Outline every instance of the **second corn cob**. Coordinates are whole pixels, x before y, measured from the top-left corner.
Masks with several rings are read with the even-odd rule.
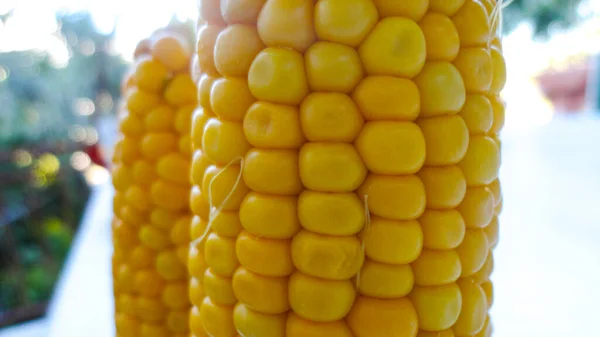
[[[194,293],[190,324],[194,336],[295,337],[339,336],[374,337],[491,336],[491,325],[487,312],[492,300],[491,271],[494,263],[490,252],[497,242],[497,215],[501,208],[498,134],[502,126],[504,109],[499,93],[506,79],[499,37],[495,36],[500,5],[492,0],[415,0],[398,2],[379,0],[202,0],[197,49],[199,108],[194,112],[192,138],[195,150],[192,168],[193,239],[189,264]]]
[[[121,114],[119,129],[122,138],[117,142],[114,161],[113,182],[115,188],[113,234],[114,249],[113,262],[116,330],[119,337],[188,336],[188,314],[190,306],[188,298],[188,280],[186,270],[189,236],[190,213],[188,204],[191,145],[189,139],[191,114],[196,104],[196,92],[194,84],[187,72],[191,50],[181,36],[169,30],[156,34],[138,45],[134,67],[131,74],[124,82],[125,105]]]

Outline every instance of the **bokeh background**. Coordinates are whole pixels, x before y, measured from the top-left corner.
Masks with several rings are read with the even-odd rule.
[[[195,0],[144,1],[138,0],[0,0],[0,337],[111,336],[110,249],[110,186],[109,163],[116,134],[115,110],[120,98],[121,78],[129,65],[136,43],[156,29],[169,24],[187,25],[193,31],[198,8]],[[509,79],[503,95],[508,104],[503,140],[503,166],[501,170],[505,203],[494,274],[496,301],[492,310],[496,337],[533,337],[600,336],[595,317],[600,299],[600,152],[600,0],[514,0],[503,13],[504,49]]]

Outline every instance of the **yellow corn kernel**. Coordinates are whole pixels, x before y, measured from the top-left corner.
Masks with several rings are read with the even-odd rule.
[[[423,330],[434,331],[441,331],[450,328],[457,320],[461,311],[462,299],[459,286],[455,283],[432,287],[415,287],[410,296],[419,317],[419,328]]]
[[[215,166],[209,166],[206,172],[203,180],[202,189],[203,193],[208,199],[210,206],[225,210],[233,210],[238,209],[248,191],[248,188],[241,178],[242,168],[238,165],[233,165],[223,168],[219,168]]]
[[[170,152],[174,151],[177,147],[177,138],[175,134],[169,133],[148,133],[142,138],[141,145],[141,151],[143,155],[150,159],[155,160],[161,157],[166,155]]]
[[[426,140],[421,130],[416,124],[409,122],[375,121],[365,124],[355,144],[357,149],[370,172],[378,174],[397,175],[413,174],[419,171],[426,159]]]
[[[223,23],[223,19],[220,12],[220,0],[204,0],[199,2],[200,12],[200,18],[205,21],[211,23],[219,23],[219,24]]]
[[[467,127],[463,119],[459,116],[444,116],[422,119],[417,122],[424,136],[425,146],[428,149],[424,161],[426,166],[439,166],[456,164],[463,159],[467,151],[469,144],[469,135]]]
[[[146,186],[151,185],[155,181],[156,181],[158,176],[156,170],[154,163],[146,160],[137,160],[133,165],[133,178],[138,184]]]
[[[265,193],[280,195],[297,195],[302,189],[302,184],[298,170],[298,155],[297,151],[291,150],[282,150],[252,149],[247,154],[244,161],[243,176],[244,180],[249,188],[255,191]]]
[[[170,238],[172,243],[176,245],[182,245],[186,243],[189,243],[190,239],[190,235],[191,217],[185,216],[177,220],[173,225],[170,231]],[[187,253],[187,248],[186,251]]]
[[[493,69],[493,77],[490,89],[490,93],[498,94],[503,89],[506,82],[506,66],[504,58],[501,51],[498,48],[494,47],[490,49]]]
[[[142,120],[139,116],[132,114],[126,113],[120,120],[119,129],[124,135],[129,136],[136,137],[140,137],[144,132]]]
[[[129,259],[131,266],[137,269],[141,269],[149,267],[153,264],[155,257],[155,253],[151,250],[141,245],[139,245],[131,251]]]
[[[230,237],[237,237],[239,233],[243,230],[239,216],[238,210],[230,211],[223,210],[214,215],[211,221],[211,229],[217,234],[221,236]]]
[[[338,143],[309,143],[304,145],[300,151],[299,158],[299,167],[300,177],[304,186],[315,191],[330,192],[350,192],[358,188],[363,181],[367,173],[364,165],[359,155],[354,147],[350,144]]]
[[[164,156],[158,161],[156,169],[159,177],[166,180],[171,182],[185,184],[189,183],[189,168],[190,164],[188,158],[181,154],[175,153],[171,153],[165,156]]]
[[[430,10],[433,11],[442,13],[449,16],[453,15],[462,7],[466,0],[430,0]],[[445,337],[447,336],[442,336]]]
[[[288,47],[303,53],[313,42],[316,38],[313,25],[313,1],[309,0],[267,0],[260,13],[257,23],[258,31],[262,40],[269,46]]]
[[[185,337],[189,332],[189,310],[171,310],[168,314],[166,320],[166,325],[168,329],[174,337]]]
[[[454,333],[451,329],[447,329],[447,330],[431,332],[431,331],[420,330],[416,337],[455,337]]]
[[[237,269],[233,277],[233,290],[235,294],[233,299],[245,304],[248,307],[261,313],[274,315],[284,313],[289,310],[288,295],[288,277],[274,277],[264,276],[252,272],[242,267]]]
[[[318,37],[322,40],[345,44],[352,47],[356,47],[361,43],[372,28],[376,24],[378,17],[377,9],[370,0],[323,0],[316,3],[315,8],[315,29]]]
[[[199,107],[203,109],[206,114],[206,109],[211,109],[210,100],[210,95],[213,83],[218,78],[205,74],[200,77],[198,84],[198,95]]]
[[[368,76],[360,83],[354,91],[352,97],[366,120],[401,120],[412,121],[416,119],[419,113],[420,105],[420,97],[419,90],[414,82],[410,80],[391,76]]]
[[[245,137],[243,127],[240,123],[225,121],[221,121],[215,118],[211,118],[205,125],[202,143],[203,145],[203,152],[213,161],[219,164],[226,165],[237,158],[241,157],[251,148]]]
[[[317,42],[308,49],[305,54],[305,65],[309,86],[312,91],[322,91],[346,93],[350,93],[356,86],[363,77],[363,71],[358,54],[353,48],[340,44],[328,42]]]
[[[152,269],[146,270],[141,270],[136,273],[134,281],[134,286],[139,295],[149,297],[154,297],[160,295],[164,287],[164,282],[162,277],[156,271]]]
[[[197,46],[196,50],[200,67],[207,75],[214,75],[218,74],[215,64],[214,53],[214,48],[216,44],[216,41],[222,29],[222,26],[212,25],[206,25],[199,29],[197,37]],[[204,107],[210,107],[202,105]]]
[[[225,21],[231,24],[238,23],[255,24],[261,9],[266,0],[221,0],[221,13]]]
[[[488,96],[489,99],[492,105],[493,116],[493,124],[490,132],[494,134],[498,134],[504,125],[505,121],[505,106],[503,100],[498,96]]]
[[[458,253],[454,250],[437,250],[423,249],[418,258],[412,263],[412,267],[415,279],[415,284],[421,286],[429,286],[449,284],[456,281],[461,276],[461,261]]]
[[[168,81],[169,71],[165,65],[158,60],[157,60],[147,56],[137,62],[135,69],[134,76],[135,82],[141,89],[150,91],[151,92],[158,92],[162,90],[167,82]]]
[[[301,129],[298,109],[295,107],[264,102],[257,102],[250,107],[245,114],[243,126],[245,134],[250,144],[259,148],[284,149],[292,149],[301,146],[304,142],[304,136]]]
[[[188,288],[186,283],[179,282],[167,284],[162,293],[162,301],[165,306],[172,309],[178,309],[185,308],[189,305],[188,298]]]
[[[136,336],[140,333],[140,328],[139,321],[132,316],[125,314],[121,313],[117,313],[115,316],[116,332],[121,336],[131,337]]]
[[[138,297],[135,301],[135,309],[137,316],[146,321],[153,322],[160,322],[166,314],[167,310],[160,300],[158,299],[142,297]]]
[[[345,321],[342,320],[330,322],[316,322],[305,319],[292,312],[287,316],[286,329],[286,337],[293,337],[353,337],[352,332]]]
[[[202,217],[198,215],[195,215],[192,219],[190,225],[190,236],[192,240],[195,240],[205,235],[208,224],[208,217],[207,220],[202,219]]]
[[[169,240],[166,234],[160,230],[154,227],[149,225],[145,225],[140,228],[139,233],[139,241],[147,247],[155,250],[160,251],[170,246]]]
[[[413,288],[414,279],[411,267],[407,264],[401,265],[394,265],[381,263],[370,260],[366,260],[362,268],[357,277],[358,291],[363,295],[378,298],[400,298],[409,294]]]
[[[190,134],[191,130],[191,123],[193,111],[197,108],[192,104],[188,104],[190,105],[185,105],[179,108],[176,113],[174,122],[175,130],[179,133],[184,137]]]
[[[214,116],[210,111],[209,113],[209,108],[199,108],[194,111],[192,115],[191,128],[191,132],[190,136],[191,136],[192,143],[196,148],[200,149],[202,145],[202,140],[204,133],[204,129],[208,120]]]
[[[461,276],[466,277],[472,275],[482,268],[486,260],[489,250],[487,239],[485,233],[480,229],[467,229],[463,241],[456,249],[456,251],[460,257],[461,269]]]
[[[484,93],[488,91],[492,83],[493,73],[492,59],[488,50],[484,48],[462,48],[454,62],[454,64],[461,74],[466,88],[467,92],[472,93]]]
[[[127,94],[126,100],[127,104],[127,108],[129,112],[137,115],[142,116],[146,114],[150,110],[157,105],[160,100],[159,96],[153,93],[148,92],[138,88],[134,86]]]
[[[208,167],[214,164],[201,150],[196,150],[193,155],[190,171],[191,178],[190,179],[193,184],[198,185],[202,185],[204,177],[205,172]]]
[[[360,47],[359,52],[364,68],[369,75],[387,75],[411,78],[417,75],[421,70],[425,64],[426,54],[425,38],[421,29],[415,22],[409,19],[401,17],[390,17],[380,21],[370,33]],[[404,47],[400,49],[395,47],[400,44]]]
[[[489,99],[482,95],[467,95],[466,98],[465,103],[459,114],[463,119],[466,124],[470,134],[473,135],[485,134],[491,129],[494,119],[492,105]]]
[[[206,333],[204,326],[202,322],[202,316],[201,318],[199,307],[200,309],[201,305],[199,306],[192,306],[192,309],[190,310],[189,319],[189,325],[191,334],[196,337],[203,336],[208,336]],[[204,298],[208,299],[208,297]]]
[[[295,236],[292,242],[292,258],[297,269],[305,274],[321,278],[335,280],[343,280],[348,279],[357,274],[363,264],[364,256],[361,245],[361,241],[355,236],[326,236],[303,230]]]
[[[408,0],[397,2],[392,2],[385,0],[373,0],[381,16],[385,17],[392,16],[401,16],[409,18],[417,22],[426,12],[428,8],[429,4],[429,0]]]
[[[406,264],[414,261],[420,255],[423,243],[423,234],[418,222],[413,220],[409,221],[403,221],[393,220],[377,217],[371,217],[370,222],[370,227],[366,228],[362,234],[366,256],[375,261],[392,264]]]
[[[474,274],[471,276],[474,281],[479,284],[481,284],[489,280],[494,268],[494,264],[493,255],[491,251],[489,251],[487,255],[486,260],[482,267]]]
[[[290,276],[289,283],[289,303],[294,312],[303,318],[318,322],[330,322],[339,320],[346,316],[352,307],[356,296],[353,284],[350,280],[329,280],[321,279],[306,275],[300,272],[296,272]]]
[[[133,296],[126,294],[121,294],[116,297],[116,305],[120,310],[117,311],[122,312],[129,315],[135,315],[135,299]]]
[[[364,215],[364,205],[356,195],[355,193],[326,193],[306,190],[300,194],[298,201],[298,215],[300,223],[303,228],[316,233],[330,235],[352,235],[358,233],[363,227],[365,222]]]
[[[380,299],[363,296],[359,296],[346,319],[352,331],[356,337],[388,336],[388,335],[405,336],[416,336],[418,328],[418,320],[416,311],[410,300],[406,297],[398,299]]]
[[[232,78],[222,78],[215,81],[212,86],[210,100],[212,110],[221,120],[238,121],[242,121],[248,109],[255,101],[255,99],[250,91],[246,80],[242,78],[230,77]]]
[[[168,103],[174,106],[183,106],[189,104],[196,104],[197,95],[196,88],[189,74],[178,74],[171,80],[165,90],[164,97]]]
[[[260,52],[251,65],[248,76],[248,82],[250,90],[257,99],[274,103],[296,105],[300,103],[308,93],[308,82],[306,78],[303,55],[293,50],[281,48],[267,48]],[[306,0],[291,0],[294,1],[308,1]],[[271,2],[280,0],[268,0]]]
[[[263,238],[258,236],[254,236],[247,232],[243,232],[237,237],[236,248],[237,254],[240,264],[245,268],[251,271],[262,275],[276,277],[286,276],[292,273],[294,269],[291,254],[291,240],[276,240]],[[269,263],[264,263],[264,261],[269,261]]]
[[[239,215],[241,223],[245,230],[254,235],[267,238],[284,239],[293,237],[301,228],[298,218],[297,211],[297,197],[262,194],[251,192],[246,197],[240,207]]]
[[[491,32],[490,28],[491,24],[485,7],[479,0],[465,0],[463,6],[453,15],[452,20],[458,31],[461,43],[461,47],[486,46],[488,42]]]
[[[201,322],[200,325],[203,326],[206,331],[210,336],[221,337],[234,336],[236,330],[233,321],[233,307],[229,306],[225,306],[214,303],[211,298],[207,296],[201,306],[199,314]],[[192,322],[196,317],[191,317]],[[195,330],[192,326],[192,333]]]
[[[204,254],[202,247],[196,247],[195,245],[190,248],[188,256],[188,273],[193,277],[203,280],[204,275],[205,271],[208,266],[205,259]]]
[[[205,272],[203,282],[203,287],[205,294],[211,298],[216,304],[227,305],[234,305],[237,301],[236,295],[234,293],[232,278],[226,276],[222,276],[214,273],[212,269],[208,268]]]
[[[491,137],[484,136],[473,136],[469,141],[469,145],[466,153],[459,165],[463,171],[468,186],[478,186],[490,184],[497,178],[500,164],[500,152],[498,146]]]
[[[447,249],[453,249],[459,246],[463,239],[465,234],[465,223],[460,213],[455,210],[438,211],[436,210],[426,210],[422,216],[418,220],[421,226],[423,233],[423,247],[431,249],[438,249],[442,250]]]
[[[451,20],[446,16],[442,14],[433,12],[429,12],[419,21],[419,25],[423,32],[426,42],[427,60],[432,61],[447,61],[451,62],[455,59],[459,52],[460,44],[458,33]]]
[[[190,47],[182,37],[175,35],[164,35],[153,41],[151,48],[152,56],[166,66],[170,70],[176,72],[188,67],[189,65],[190,56],[191,52],[189,51]]]
[[[191,277],[189,283],[189,297],[191,302],[193,306],[200,307],[204,298],[206,295],[204,288],[200,280],[194,277]]]
[[[461,214],[465,222],[467,228],[482,228],[488,225],[494,214],[494,198],[492,193],[488,187],[477,187],[475,188],[468,188],[462,203],[456,208]]]
[[[487,305],[486,296],[482,288],[473,281],[469,279],[462,279],[457,282],[462,296],[462,305],[460,314],[456,323],[452,328],[457,336],[468,336],[476,334],[483,329],[487,315]]]
[[[206,239],[205,248],[205,258],[207,263],[211,268],[213,272],[219,275],[231,277],[235,271],[239,263],[238,263],[236,255],[236,243],[234,239],[219,236],[212,232]]]
[[[150,214],[150,221],[152,225],[160,229],[167,230],[171,225],[177,221],[179,214],[162,208],[154,208]]]
[[[493,303],[493,283],[489,281],[488,281],[481,283],[480,286],[483,290],[485,294],[488,307],[488,311],[491,307]]]
[[[466,91],[463,80],[460,73],[455,66],[450,63],[441,61],[427,63],[419,74],[414,80],[419,90],[421,97],[421,106],[420,117],[430,117],[458,113],[462,108],[466,98]]]
[[[185,186],[172,184],[162,180],[160,180],[152,184],[151,192],[151,196],[154,203],[158,206],[169,210],[176,211],[182,210],[188,207],[189,195],[189,189]]]
[[[499,236],[499,232],[498,217],[494,216],[491,221],[484,229],[488,242],[488,244],[491,248],[495,248],[498,242]]]
[[[280,337],[286,337],[286,313],[276,315],[266,314],[253,309],[247,305],[239,303],[235,308],[233,314],[235,325],[239,333],[243,336]]]
[[[159,253],[156,259],[156,268],[158,272],[164,279],[169,280],[180,280],[185,276],[186,270],[185,266],[181,262],[178,257],[175,251],[167,250]]]
[[[459,205],[462,201],[465,195],[467,188],[465,178],[460,167],[453,165],[448,166],[434,167],[423,167],[418,174],[424,186],[426,193],[426,199],[427,207],[431,209],[452,209]]]
[[[372,214],[390,219],[403,220],[417,219],[424,212],[426,201],[424,185],[418,177],[413,175],[401,176],[389,176],[369,174],[358,190],[359,196],[366,198],[369,210]]]
[[[246,76],[255,57],[265,46],[260,38],[256,29],[250,26],[241,24],[235,24],[227,27],[220,33],[216,41],[214,52],[215,67],[222,76]]]
[[[363,124],[363,119],[354,102],[348,96],[337,93],[312,93],[302,103],[300,107],[300,120],[303,132],[307,139],[314,142],[324,141],[325,142],[350,142],[354,140],[360,131]]]
[[[125,193],[125,200],[132,206],[141,212],[145,211],[149,208],[151,203],[149,199],[147,191],[138,186],[134,185],[128,188]]]
[[[175,111],[172,107],[166,104],[160,104],[155,107],[149,111],[144,118],[143,126],[147,132],[166,132],[174,130]]]

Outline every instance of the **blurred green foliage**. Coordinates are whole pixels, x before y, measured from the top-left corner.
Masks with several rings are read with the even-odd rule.
[[[0,81],[0,101],[2,102],[0,118],[0,151],[24,143],[47,142],[67,138],[70,125],[89,125],[91,112],[98,114],[114,112],[114,104],[120,97],[120,82],[127,66],[123,59],[111,50],[114,33],[104,34],[97,31],[89,13],[75,13],[77,14],[58,15],[56,19],[59,28],[55,34],[63,42],[65,59],[58,60],[45,52],[33,51],[19,51],[0,53],[0,63],[5,79]],[[2,20],[10,20],[9,16]]]
[[[526,22],[531,24],[535,35],[542,38],[548,37],[554,29],[564,29],[569,27],[576,23],[580,18],[578,10],[581,3],[589,0],[504,0],[504,3],[508,5],[504,10],[503,15],[503,29],[508,32],[511,31],[521,23]]]

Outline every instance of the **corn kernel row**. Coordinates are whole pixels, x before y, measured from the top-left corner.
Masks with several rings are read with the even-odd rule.
[[[195,150],[192,166],[192,238],[201,239],[191,250],[189,263],[193,306],[189,321],[193,335],[218,337],[339,336],[373,337],[386,336],[491,336],[491,326],[487,312],[491,299],[492,249],[497,242],[497,216],[502,206],[498,179],[499,137],[505,109],[499,95],[505,81],[505,68],[495,22],[495,0],[415,0],[394,2],[381,0],[202,0],[196,60],[199,106],[193,116],[192,139]]]
[[[196,105],[196,91],[187,69],[191,50],[180,35],[167,31],[155,34],[152,38],[141,42],[136,50],[135,65],[123,85],[125,103],[120,113],[119,129],[121,137],[116,145],[114,158],[113,183],[115,187],[113,233],[114,250],[113,261],[116,330],[118,337],[187,336],[189,304],[186,266],[189,241],[190,212],[188,204],[191,145],[189,141],[191,114]]]

